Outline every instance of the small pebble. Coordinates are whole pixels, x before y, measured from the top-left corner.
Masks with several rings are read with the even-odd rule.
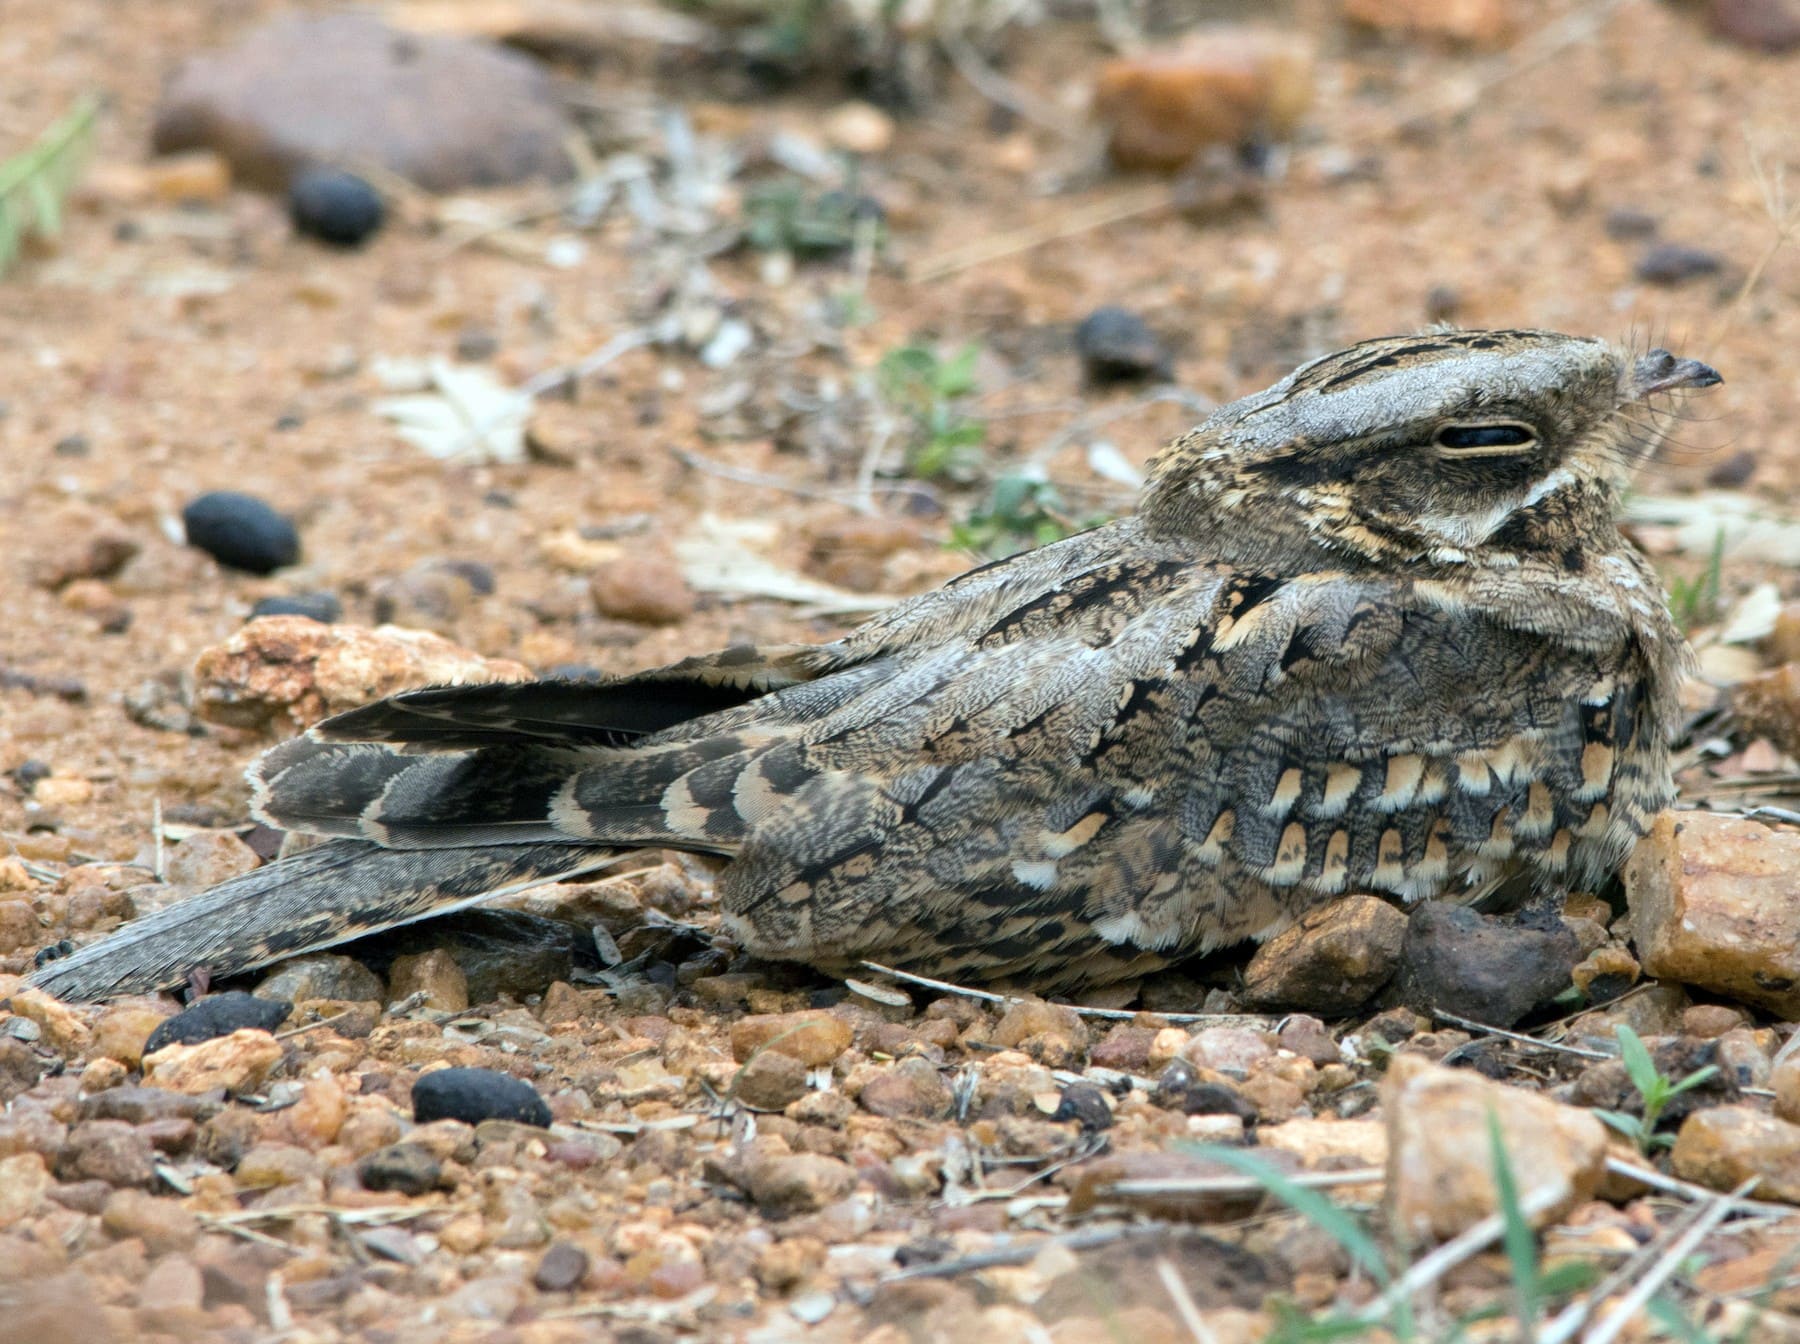
[[[306,592],[295,594],[270,596],[255,602],[250,613],[251,619],[267,616],[287,615],[304,617],[325,624],[334,624],[342,619],[343,612],[342,603],[335,595],[328,592]]]
[[[1078,1121],[1083,1131],[1093,1132],[1110,1128],[1113,1123],[1112,1111],[1099,1087],[1092,1084],[1079,1082],[1069,1084],[1063,1089],[1058,1106],[1051,1118],[1056,1121]]]
[[[1445,322],[1453,320],[1462,307],[1462,294],[1454,287],[1447,284],[1436,284],[1428,290],[1425,299],[1426,317],[1433,322]]]
[[[369,183],[353,174],[335,168],[313,166],[298,173],[289,184],[288,201],[290,217],[296,230],[332,245],[347,248],[359,246],[381,227],[385,213],[381,197]]]
[[[227,567],[262,575],[299,561],[300,541],[291,521],[257,496],[228,491],[206,493],[188,504],[182,514],[188,543],[202,550]]]
[[[579,1246],[572,1243],[559,1241],[551,1244],[541,1258],[533,1276],[533,1284],[541,1292],[565,1292],[578,1287],[587,1274],[589,1266],[589,1255]]]
[[[210,996],[162,1022],[152,1031],[143,1048],[143,1054],[151,1054],[170,1044],[192,1045],[229,1034],[245,1027],[273,1032],[290,1014],[293,1005],[286,1000],[261,998],[238,990]]]
[[[547,1128],[553,1119],[548,1105],[532,1085],[500,1072],[479,1068],[449,1068],[424,1075],[413,1085],[412,1094],[415,1121],[422,1124],[442,1119],[456,1119],[472,1125],[488,1119],[506,1119]]]
[[[1618,207],[1608,211],[1604,221],[1604,227],[1608,236],[1616,240],[1645,239],[1655,236],[1659,226],[1657,218],[1646,211],[1631,207]]]
[[[458,359],[465,362],[481,362],[492,358],[499,351],[499,340],[495,333],[485,327],[471,326],[458,331],[455,342],[455,354]]]
[[[1661,285],[1676,285],[1691,279],[1718,273],[1723,267],[1723,261],[1717,254],[1703,249],[1675,243],[1662,243],[1649,248],[1640,259],[1636,267],[1636,276],[1645,282]]]
[[[385,1147],[369,1154],[357,1164],[357,1176],[366,1190],[381,1192],[393,1192],[411,1196],[423,1195],[438,1186],[442,1178],[442,1166],[429,1150],[419,1144],[402,1142]]]
[[[1074,340],[1086,374],[1095,383],[1169,376],[1169,357],[1160,340],[1139,315],[1121,307],[1103,306],[1092,311],[1077,327]]]

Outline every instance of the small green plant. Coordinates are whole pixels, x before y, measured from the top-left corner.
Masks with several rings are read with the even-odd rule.
[[[1706,569],[1690,580],[1678,576],[1670,580],[1669,587],[1671,613],[1683,631],[1691,631],[1720,619],[1722,562],[1725,544],[1724,530],[1717,530]]]
[[[973,342],[947,358],[928,346],[908,345],[888,352],[877,365],[877,381],[884,399],[913,422],[907,460],[909,472],[920,479],[946,479],[965,483],[975,478],[987,430],[985,422],[967,412],[963,401],[976,390],[975,367],[980,351]]]
[[[1596,1108],[1596,1113],[1603,1121],[1628,1138],[1647,1156],[1660,1147],[1673,1146],[1672,1135],[1657,1132],[1657,1126],[1669,1103],[1677,1096],[1709,1080],[1718,1072],[1716,1066],[1707,1065],[1674,1082],[1661,1073],[1640,1037],[1627,1025],[1619,1024],[1617,1028],[1621,1059],[1629,1080],[1639,1095],[1642,1106],[1642,1116]]]
[[[61,230],[63,201],[90,149],[101,103],[92,95],[84,97],[27,150],[0,163],[0,275],[11,265],[28,235],[52,238]]]
[[[1059,492],[1047,480],[1014,472],[997,478],[986,502],[951,529],[952,544],[992,558],[1002,558],[1022,550],[1052,542],[1105,521],[1103,515],[1077,519],[1067,509]]]

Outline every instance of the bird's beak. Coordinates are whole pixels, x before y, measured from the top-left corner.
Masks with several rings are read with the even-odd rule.
[[[1652,349],[1634,364],[1631,389],[1634,399],[1642,399],[1655,394],[1669,391],[1710,387],[1722,383],[1722,377],[1714,368],[1695,360],[1679,358],[1666,349]]]

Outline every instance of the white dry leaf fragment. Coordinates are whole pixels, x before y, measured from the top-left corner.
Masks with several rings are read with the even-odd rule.
[[[899,1008],[910,1008],[912,1004],[911,997],[896,988],[856,979],[845,977],[843,982],[852,993],[884,1006]]]
[[[885,609],[902,600],[894,595],[855,593],[783,568],[745,543],[753,537],[766,543],[776,529],[760,524],[732,524],[705,514],[694,531],[676,542],[675,551],[685,579],[696,590],[726,597],[771,599],[803,605],[820,615],[844,614]]]
[[[473,463],[517,464],[526,460],[525,430],[532,399],[503,385],[486,369],[434,359],[429,364],[429,391],[384,399],[373,404],[376,413],[394,422],[401,437],[435,459]]]
[[[1747,644],[1759,641],[1773,633],[1782,605],[1780,591],[1775,584],[1766,582],[1756,586],[1734,605],[1715,635],[1716,642],[1724,644]]]
[[[1087,463],[1091,471],[1107,481],[1134,489],[1141,487],[1144,482],[1143,473],[1127,460],[1115,444],[1106,440],[1096,440],[1090,444],[1087,450]]]
[[[1632,495],[1626,501],[1621,514],[1647,550],[1659,553],[1677,552],[1708,558],[1717,550],[1727,559],[1768,563],[1788,567],[1800,565],[1800,516],[1783,512],[1750,495],[1735,492],[1716,491],[1690,496]]]

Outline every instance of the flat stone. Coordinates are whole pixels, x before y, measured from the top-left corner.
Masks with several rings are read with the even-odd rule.
[[[1783,752],[1800,756],[1800,661],[1791,661],[1738,683],[1731,692],[1733,714],[1747,735],[1766,737]]]
[[[1391,979],[1398,965],[1407,929],[1407,915],[1374,895],[1351,895],[1313,911],[1257,949],[1244,971],[1244,1000],[1252,1008],[1290,1008],[1334,1015],[1353,1011]]]
[[[174,74],[156,114],[152,140],[159,154],[208,147],[225,156],[239,179],[266,190],[285,190],[292,175],[304,167],[375,165],[436,193],[536,179],[564,180],[572,169],[563,143],[571,128],[544,72],[528,59],[491,43],[448,35],[396,31],[369,14],[282,15],[247,34],[235,47],[192,57]]]
[[[734,1057],[742,1063],[757,1051],[765,1048],[780,1051],[811,1067],[830,1064],[850,1046],[853,1035],[849,1022],[825,1012],[753,1015],[739,1019],[731,1025],[731,1044]]]
[[[172,1044],[143,1059],[145,1081],[150,1085],[196,1096],[222,1088],[229,1095],[256,1089],[282,1060],[282,1048],[269,1032],[255,1029],[244,1029],[194,1045]]]
[[[0,1230],[9,1227],[36,1212],[51,1186],[50,1173],[42,1156],[33,1151],[0,1158]]]
[[[1560,1104],[1541,1094],[1492,1082],[1471,1070],[1445,1068],[1402,1053],[1392,1060],[1380,1090],[1388,1140],[1386,1200],[1401,1232],[1417,1244],[1450,1239],[1499,1208],[1489,1146],[1490,1115],[1496,1120],[1522,1201],[1543,1192],[1550,1202],[1531,1216],[1534,1226],[1547,1226],[1595,1194],[1604,1176],[1608,1142],[1606,1127],[1591,1112]]]
[[[754,1109],[764,1111],[780,1111],[807,1093],[807,1066],[798,1059],[777,1049],[765,1049],[753,1055],[740,1069],[733,1085],[733,1093],[740,1102]]]
[[[1730,1190],[1754,1176],[1759,1184],[1749,1192],[1750,1197],[1800,1204],[1800,1125],[1762,1112],[1748,1105],[1716,1106],[1693,1114],[1682,1125],[1671,1153],[1671,1165],[1678,1176],[1716,1190]]]
[[[175,1199],[158,1197],[133,1187],[110,1191],[101,1213],[101,1224],[109,1234],[117,1238],[136,1237],[143,1241],[146,1249],[152,1256],[191,1249],[198,1239],[200,1230],[197,1216]]]
[[[380,1001],[386,996],[381,978],[356,958],[336,953],[318,953],[295,958],[282,963],[256,987],[253,996],[290,1005],[311,1000]]]
[[[1762,1007],[1789,1021],[1800,1015],[1800,907],[1791,897],[1800,883],[1800,831],[1771,828],[1755,821],[1700,812],[1663,813],[1629,858],[1623,876],[1638,954],[1647,975],[1678,981]]]
[[[1511,0],[1344,0],[1342,8],[1345,19],[1367,28],[1413,38],[1423,38],[1482,48],[1494,48],[1507,42],[1518,27]]]
[[[846,1163],[830,1157],[806,1153],[759,1156],[751,1158],[744,1173],[744,1183],[752,1198],[763,1212],[775,1216],[814,1212],[849,1194],[856,1184],[856,1172]]]
[[[148,1138],[137,1128],[117,1120],[81,1121],[71,1129],[55,1161],[56,1176],[63,1181],[99,1180],[116,1187],[147,1187],[154,1178],[154,1149]]]
[[[227,726],[288,734],[304,729],[325,716],[362,705],[403,689],[421,686],[529,680],[529,668],[512,660],[484,658],[431,632],[386,625],[372,630],[352,625],[324,625],[302,616],[275,616],[250,621],[218,645],[203,652],[195,663],[193,703],[199,717]]]
[[[422,994],[424,1006],[436,1011],[461,1012],[470,1006],[468,979],[449,952],[442,948],[435,948],[425,952],[397,957],[388,972],[388,992],[390,1001],[401,1001]]]
[[[872,1114],[891,1118],[940,1119],[948,1115],[953,1103],[952,1091],[935,1066],[923,1058],[914,1057],[900,1061],[865,1084],[857,1098],[859,1106]]]

